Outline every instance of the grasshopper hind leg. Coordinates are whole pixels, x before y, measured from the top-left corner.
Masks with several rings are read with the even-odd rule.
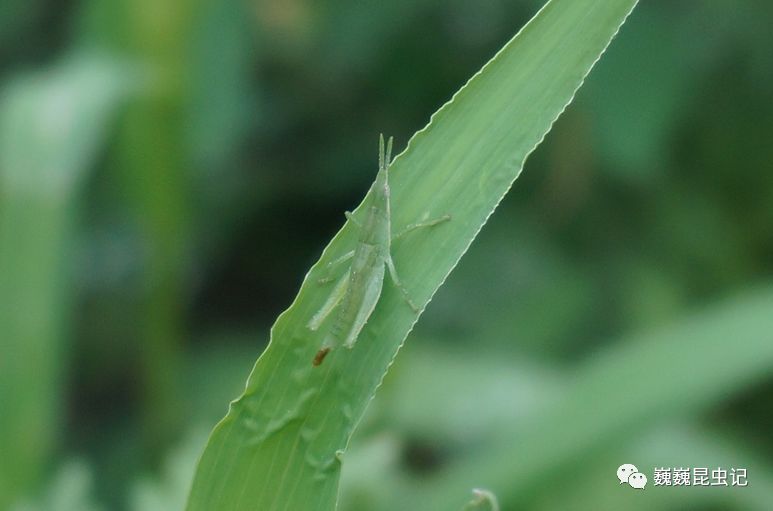
[[[322,323],[339,304],[347,292],[350,272],[348,270],[339,280],[335,287],[326,301],[323,305],[314,315],[307,324],[307,328],[313,331],[318,330]]]
[[[351,250],[340,257],[328,263],[327,263],[326,267],[328,271],[337,266],[343,263],[348,261],[354,257],[355,251]],[[321,278],[316,281],[320,284],[325,284],[336,280],[336,278],[331,276]]]

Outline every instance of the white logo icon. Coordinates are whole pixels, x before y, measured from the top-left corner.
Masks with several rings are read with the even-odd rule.
[[[639,472],[637,467],[632,464],[624,464],[617,468],[617,474],[620,484],[628,483],[632,487],[636,489],[644,489],[648,480],[645,474]]]
[[[644,489],[647,483],[647,477],[642,473],[636,472],[629,476],[628,482],[630,486],[636,489]]]
[[[631,474],[639,472],[636,466],[632,464],[622,464],[617,470],[617,476],[621,484],[627,483]]]

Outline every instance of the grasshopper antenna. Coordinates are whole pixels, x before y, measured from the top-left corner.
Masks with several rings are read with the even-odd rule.
[[[389,137],[389,138],[386,144],[386,150],[385,147],[385,142],[383,134],[380,134],[379,141],[379,169],[382,170],[389,166],[391,162],[391,155],[393,144],[393,137]]]

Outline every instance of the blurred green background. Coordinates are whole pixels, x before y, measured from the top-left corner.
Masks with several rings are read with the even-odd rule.
[[[306,272],[374,178],[377,134],[394,134],[398,148],[537,11],[542,2],[529,0],[434,1],[184,0],[3,0],[0,17],[0,510],[181,510],[196,459],[209,430],[239,393],[277,315],[290,304]],[[773,175],[773,55],[768,29],[773,23],[773,4],[765,1],[679,1],[640,4],[459,266],[429,306],[357,431],[343,468],[342,510],[387,510],[398,492],[402,500],[463,480],[473,487],[479,474],[495,472],[511,483],[498,489],[506,509],[769,509],[773,502]],[[633,463],[651,477],[654,467],[745,467],[750,477],[747,488],[659,488],[649,485],[645,496],[617,484],[615,471],[621,463]]]

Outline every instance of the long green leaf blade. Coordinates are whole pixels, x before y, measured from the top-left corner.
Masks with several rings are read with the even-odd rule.
[[[414,136],[405,152],[395,159],[391,171],[393,229],[397,231],[423,217],[451,214],[454,220],[430,230],[408,235],[393,246],[393,258],[415,303],[425,305],[447,276],[518,175],[528,154],[537,146],[568,103],[637,1],[553,0],[434,116],[429,126]],[[270,345],[256,364],[243,395],[232,404],[228,414],[215,429],[199,464],[187,510],[333,510],[343,451],[354,428],[392,360],[418,316],[405,305],[399,292],[386,283],[381,299],[353,350],[335,350],[319,368],[312,368],[311,361],[322,342],[325,331],[310,332],[305,325],[327,298],[330,289],[316,282],[327,273],[324,265],[353,248],[356,231],[349,223],[336,236],[307,277],[297,298],[272,328]]]

